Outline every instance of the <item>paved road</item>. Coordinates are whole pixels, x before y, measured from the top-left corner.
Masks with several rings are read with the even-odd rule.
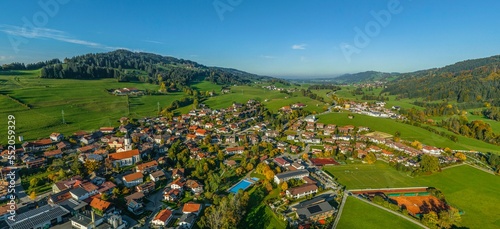
[[[337,216],[332,227],[332,229],[335,229],[337,226],[340,220],[340,218],[342,214],[343,209],[345,205],[345,203],[347,199],[347,191],[345,191],[341,202],[339,206],[339,210],[337,214]]]

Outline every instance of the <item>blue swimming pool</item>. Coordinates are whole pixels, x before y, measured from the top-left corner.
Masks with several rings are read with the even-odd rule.
[[[242,180],[239,182],[229,190],[229,191],[233,193],[237,193],[240,189],[244,190],[251,186],[252,184],[252,182],[246,180]]]
[[[259,181],[259,178],[254,177],[250,178],[255,181]]]

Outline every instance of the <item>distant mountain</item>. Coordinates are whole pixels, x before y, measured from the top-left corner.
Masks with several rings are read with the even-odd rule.
[[[397,95],[401,98],[424,98],[430,101],[445,99],[458,102],[477,103],[492,102],[500,106],[500,55],[490,57],[463,61],[443,67],[402,74],[395,80],[389,83],[383,92],[387,92],[391,94]]]
[[[161,81],[167,85],[173,84],[179,86],[187,85],[191,82],[197,80],[207,80],[222,85],[247,84],[257,80],[274,79],[270,77],[257,75],[234,69],[217,67],[210,67],[202,65],[193,61],[181,59],[149,53],[139,52],[133,52],[125,50],[117,50],[113,52],[89,54],[64,59],[63,62],[55,60],[37,63],[36,65],[26,65],[18,63],[2,66],[2,70],[19,70],[28,69],[27,66],[31,69],[35,66],[41,68],[40,78],[65,78],[82,79],[115,78],[121,81],[139,81],[159,84]]]
[[[386,73],[374,71],[365,71],[367,72],[363,72],[351,74],[345,74],[332,79],[334,81],[340,83],[358,83],[365,82],[384,81],[389,81],[395,79],[395,77],[399,75],[399,73]]]

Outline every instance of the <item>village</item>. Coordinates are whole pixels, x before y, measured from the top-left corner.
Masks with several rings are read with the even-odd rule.
[[[102,127],[93,132],[80,131],[68,136],[55,132],[45,138],[34,141],[26,141],[16,152],[17,171],[32,171],[30,175],[16,178],[16,188],[18,199],[15,221],[4,221],[9,228],[34,228],[49,224],[61,228],[73,227],[78,228],[192,228],[200,219],[205,208],[210,206],[214,194],[221,195],[236,194],[257,185],[271,186],[270,190],[279,190],[279,196],[268,204],[277,216],[291,225],[300,228],[306,225],[332,223],[340,206],[344,189],[333,176],[323,170],[323,166],[332,166],[353,162],[374,163],[377,159],[408,170],[419,167],[419,157],[426,155],[437,157],[442,166],[456,163],[459,159],[436,147],[413,142],[407,142],[362,126],[324,124],[313,114],[289,120],[285,128],[279,129],[264,117],[265,109],[258,101],[250,100],[246,104],[234,103],[226,109],[209,109],[202,104],[188,113],[168,119],[164,117],[146,118],[135,120],[124,117],[119,120],[119,126]],[[392,112],[378,106],[369,108],[359,104],[349,104],[344,108],[360,113],[369,112],[379,117],[394,117]],[[305,105],[298,103],[280,109],[281,116],[303,109]],[[9,216],[8,206],[0,206],[0,220]],[[48,187],[46,192],[37,193],[26,189],[36,190],[40,186]],[[33,178],[37,173],[52,174],[45,179]],[[10,172],[9,167],[2,167],[2,176]],[[7,198],[6,187],[2,187],[2,199]],[[213,170],[218,171],[209,175],[203,174]],[[6,159],[7,149],[1,155]]]

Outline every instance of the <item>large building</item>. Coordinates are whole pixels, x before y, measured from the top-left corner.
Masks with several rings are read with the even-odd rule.
[[[287,181],[293,179],[300,179],[306,176],[309,176],[309,172],[307,170],[303,169],[299,169],[299,170],[288,171],[274,175],[274,182],[278,184],[279,184],[284,181]]]
[[[332,216],[335,212],[335,208],[332,207],[325,199],[321,198],[317,198],[307,201],[305,201],[301,203],[295,207],[296,214],[299,219],[304,221],[306,220],[317,221],[328,218],[328,217]]]
[[[15,229],[48,228],[52,226],[56,225],[60,223],[69,215],[69,211],[62,207],[58,205],[45,205],[39,208],[14,216],[15,221],[9,220],[6,221],[10,229]]]
[[[111,154],[108,155],[108,159],[112,162],[114,166],[118,166],[121,167],[133,165],[141,161],[141,159],[140,154],[138,148],[134,150],[125,151]]]

